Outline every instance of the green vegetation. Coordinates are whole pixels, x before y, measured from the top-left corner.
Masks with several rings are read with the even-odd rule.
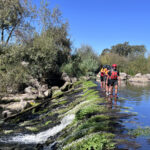
[[[139,128],[132,130],[129,131],[130,136],[131,135],[138,136],[150,136],[150,127],[145,127],[143,128],[139,127]]]
[[[87,45],[82,45],[81,48],[77,49],[77,50],[72,56],[69,60],[68,63],[64,64],[62,67],[62,71],[65,71],[68,75],[73,76],[79,77],[85,75],[94,75],[94,74],[98,69],[100,64],[98,60],[98,56],[94,53],[94,51],[91,46]]]
[[[111,139],[114,138],[114,135],[110,133],[105,133],[99,132],[101,133],[97,133],[91,134],[82,138],[82,139],[75,141],[68,145],[63,148],[63,150],[90,150],[92,149],[97,150],[110,150],[115,148],[115,144],[113,143]]]
[[[111,132],[115,130],[112,126],[116,124],[114,122],[112,117],[106,114],[109,112],[110,114],[110,110],[104,105],[99,105],[99,103],[103,103],[104,99],[99,97],[98,92],[92,89],[89,89],[96,86],[92,81],[83,81],[81,85],[80,89],[83,89],[83,93],[79,99],[77,100],[80,100],[80,104],[79,104],[75,107],[74,107],[70,113],[75,113],[75,118],[74,122],[65,129],[64,130],[64,134],[62,134],[59,138],[60,141],[64,150],[74,150],[80,149],[78,150],[87,149],[95,149],[93,150],[100,149],[102,150],[107,149],[114,149],[115,145],[115,143],[113,139],[115,135],[111,133]]]
[[[144,55],[146,51],[146,49],[144,45],[130,45],[128,44],[130,43],[126,42],[122,44],[118,44],[116,45],[111,47],[111,49],[104,49],[102,53],[99,58],[100,61],[103,66],[103,64],[107,64],[111,65],[114,63],[118,64],[118,67],[121,72],[125,72],[131,75],[135,75],[135,74],[140,72],[143,74],[147,73],[150,71],[149,69],[150,61],[150,57],[146,58]]]

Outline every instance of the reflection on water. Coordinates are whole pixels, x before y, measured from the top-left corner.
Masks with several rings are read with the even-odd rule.
[[[139,127],[143,127],[150,126],[150,116],[149,118],[150,110],[150,84],[147,83],[147,84],[128,83],[125,85],[120,87],[119,92],[119,105],[122,106],[129,107],[130,109],[130,111],[134,112],[138,115],[136,117],[130,118],[131,119],[125,122],[124,123],[125,126],[130,129],[135,129]],[[150,140],[150,137],[145,137],[140,136],[136,138],[135,141],[141,144],[141,147],[137,149],[142,150],[149,150],[150,148],[150,146],[147,140],[147,138],[149,138]]]
[[[146,127],[150,127],[150,116],[149,118],[150,110],[150,83],[136,83],[134,82],[130,83],[122,82],[121,85],[121,87],[119,87],[118,97],[108,96],[105,95],[105,92],[100,90],[101,96],[106,97],[107,105],[108,108],[113,109],[120,107],[122,111],[122,113],[129,113],[136,114],[127,118],[123,118],[122,121],[122,126],[124,126],[124,129],[123,134],[117,136],[118,139],[124,139],[117,142],[119,143],[117,148],[119,149],[123,149],[136,150],[134,149],[143,150],[150,150],[150,136],[144,136],[130,137],[128,133],[128,131],[138,129],[139,127],[143,128]],[[123,109],[123,108],[127,108],[128,109]],[[99,89],[101,88],[99,87],[98,87]]]

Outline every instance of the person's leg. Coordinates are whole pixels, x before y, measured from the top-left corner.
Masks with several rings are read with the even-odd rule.
[[[113,88],[113,84],[111,79],[109,79],[109,84],[110,82],[109,87],[109,94],[112,95],[113,94],[112,90]]]
[[[103,88],[103,77],[101,75],[100,79],[101,81],[101,88]]]
[[[117,95],[118,91],[118,85],[116,83],[115,88],[115,95]]]
[[[107,83],[106,95],[109,95],[110,81],[110,78],[109,80],[108,78]]]

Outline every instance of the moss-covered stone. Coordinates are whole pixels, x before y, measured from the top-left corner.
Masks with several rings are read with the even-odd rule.
[[[27,126],[29,127],[25,127],[26,129],[34,132],[39,131],[39,129],[35,127]]]
[[[150,136],[150,127],[146,127],[142,128],[140,127],[138,128],[133,130],[129,130],[129,135],[138,136]]]
[[[50,120],[45,123],[46,126],[51,123],[53,122]]]
[[[3,132],[4,134],[8,134],[13,133],[13,130],[4,130]]]
[[[64,93],[60,90],[55,90],[52,95],[53,99],[55,97],[62,96],[63,94]]]

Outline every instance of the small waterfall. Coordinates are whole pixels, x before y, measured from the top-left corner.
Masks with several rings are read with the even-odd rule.
[[[7,139],[7,141],[2,140],[0,141],[5,142],[9,143],[7,142],[23,143],[27,144],[36,143],[41,143],[41,144],[45,142],[46,142],[47,139],[51,136],[53,136],[60,132],[62,130],[74,120],[75,116],[76,115],[72,114],[66,116],[62,119],[61,124],[58,125],[45,131],[41,132],[37,134],[28,134],[15,136],[10,139]]]

